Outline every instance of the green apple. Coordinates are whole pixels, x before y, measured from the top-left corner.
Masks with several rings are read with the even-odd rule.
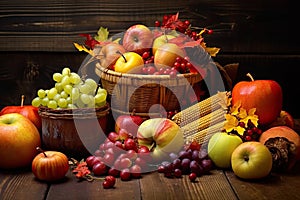
[[[144,65],[144,61],[142,57],[138,54],[134,52],[127,52],[123,54],[116,60],[115,66],[114,68],[116,72],[127,73],[135,74],[136,73],[140,73],[141,71],[141,69]]]
[[[271,172],[272,166],[272,157],[271,153],[267,147],[261,143],[256,141],[248,141],[250,142],[245,142],[240,145],[233,151],[231,159],[232,167],[233,172],[239,177],[243,179],[257,179],[265,177]]]
[[[231,166],[231,157],[232,153],[235,149],[238,146],[243,143],[242,139],[238,136],[233,134],[229,134],[225,132],[217,132],[209,139],[208,146],[208,155],[216,166],[220,168],[230,168]]]
[[[148,148],[152,150],[151,155],[154,162],[158,163],[163,161],[167,159],[170,153],[178,153],[182,148],[184,144],[184,140],[183,133],[179,126],[173,121],[166,118],[151,118],[144,121],[139,127],[137,132],[137,136],[139,145],[143,146],[147,146]]]
[[[155,55],[155,53],[158,47],[162,46],[163,44],[168,43],[169,40],[175,38],[175,36],[173,35],[164,35],[166,34],[162,35],[154,39],[153,43],[152,50],[153,55]]]
[[[17,113],[8,113],[10,114],[5,114],[0,117],[0,168],[10,169],[13,168],[20,168],[24,167],[29,166],[34,158],[38,152],[36,151],[36,147],[41,145],[41,141],[40,134],[34,123],[21,114]]]

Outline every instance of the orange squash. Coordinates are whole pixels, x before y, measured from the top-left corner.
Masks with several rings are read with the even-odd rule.
[[[288,170],[292,168],[297,161],[300,160],[300,137],[298,133],[289,127],[287,126],[277,126],[270,128],[263,132],[260,137],[258,141],[265,145],[271,139],[277,138],[276,137],[283,138],[287,139],[290,142],[294,144],[295,148],[290,152],[293,156],[289,158],[289,163],[287,168]]]

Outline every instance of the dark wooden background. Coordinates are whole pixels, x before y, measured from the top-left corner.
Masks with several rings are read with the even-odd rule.
[[[300,117],[300,110],[298,97],[300,96],[298,68],[300,62],[298,33],[296,29],[299,22],[296,8],[291,1],[281,0],[247,0],[243,1],[235,0],[187,0],[183,1],[135,0],[122,1],[118,0],[50,0],[46,1],[30,0],[16,1],[2,0],[0,6],[0,107],[19,104],[21,94],[26,94],[25,103],[29,104],[31,100],[36,94],[37,89],[52,87],[52,74],[66,66],[77,71],[87,54],[76,50],[73,46],[73,42],[83,43],[84,39],[78,35],[84,33],[95,34],[100,26],[107,27],[111,34],[119,33],[133,24],[142,23],[152,27],[155,20],[161,20],[164,14],[174,14],[179,11],[181,19],[189,19],[194,26],[213,28],[215,33],[205,38],[208,45],[220,47],[221,51],[214,60],[222,64],[239,63],[238,77],[235,81],[246,79],[245,73],[250,72],[258,79],[273,79],[279,82],[282,86],[284,94],[284,109],[290,112],[295,117]]]

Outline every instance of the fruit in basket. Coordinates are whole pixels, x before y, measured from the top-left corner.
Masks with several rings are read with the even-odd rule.
[[[276,120],[280,113],[282,109],[282,105],[283,97],[281,86],[277,82],[273,80],[254,80],[250,74],[246,74],[251,78],[251,81],[242,81],[238,83],[233,87],[232,92],[232,103],[233,105],[239,101],[241,102],[241,107],[247,110],[252,108],[256,108],[256,113],[259,119],[259,124],[266,125],[271,123]]]
[[[3,108],[0,112],[0,116],[5,114],[12,113],[19,113],[26,117],[31,121],[33,122],[33,123],[37,128],[40,131],[42,127],[42,124],[41,119],[38,113],[38,109],[35,107],[31,105],[23,105],[24,99],[25,98],[23,94],[22,96],[21,105],[19,106],[7,106]]]
[[[67,66],[60,72],[56,72],[52,75],[55,82],[54,87],[47,89],[39,89],[35,98],[31,102],[34,107],[44,106],[53,109],[66,109],[87,108],[91,108],[104,106],[106,104],[107,92],[105,89],[100,87],[94,79],[85,77],[86,78],[81,78],[78,73],[72,72]]]
[[[169,67],[173,67],[177,57],[184,57],[184,51],[177,45],[173,43],[167,43],[157,48],[157,49],[154,55],[154,63],[157,69],[159,70],[160,68]]]
[[[41,140],[39,131],[36,127],[29,119],[22,115],[18,113],[8,113],[10,114],[5,114],[0,117],[0,168],[17,168],[29,166],[37,153],[35,149],[36,147],[41,145]]]
[[[230,168],[231,166],[231,156],[233,152],[237,147],[238,146],[243,143],[242,139],[238,136],[237,135],[229,134],[225,132],[218,132],[214,134],[213,134],[209,140],[208,143],[208,155],[215,165],[216,166],[220,168]]]
[[[137,53],[141,55],[146,51],[150,51],[149,50],[152,46],[154,37],[151,30],[146,26],[142,24],[137,24],[129,27],[124,34],[122,43],[124,47],[127,51],[132,51]]]
[[[36,156],[33,160],[31,165],[32,171],[36,178],[42,181],[48,181],[46,182],[56,181],[60,180],[64,178],[69,169],[69,163],[68,159],[66,155],[58,151],[44,151],[37,147],[37,150],[42,151],[42,152],[37,155]]]
[[[97,55],[97,59],[98,57],[100,61],[100,65],[105,68],[109,68],[109,69],[113,66],[116,61],[120,56],[120,54],[124,54],[126,51],[122,45],[118,43],[114,42],[111,42],[102,47],[99,53],[99,55]]]
[[[243,179],[257,179],[265,177],[271,172],[272,164],[272,156],[269,150],[266,146],[259,142],[255,141],[248,141],[250,142],[245,142],[241,144],[233,151],[231,159],[232,167],[234,174]]]
[[[152,50],[153,55],[155,55],[155,53],[158,48],[159,47],[166,43],[168,43],[168,40],[175,38],[176,36],[168,34],[164,34],[160,36],[158,36],[158,37],[154,39],[153,43]]]
[[[260,142],[269,148],[273,158],[273,171],[283,171],[290,170],[300,158],[300,137],[296,131],[287,126],[275,126],[264,131],[261,135],[259,139],[259,143]]]
[[[116,72],[125,73],[136,74],[140,74],[141,72],[141,70],[144,65],[144,61],[142,57],[138,54],[134,52],[127,52],[123,54],[116,60],[114,68]]]
[[[128,132],[135,136],[136,136],[138,128],[140,125],[144,120],[143,118],[137,115],[121,115],[117,117],[115,124],[115,131],[118,132],[119,132],[120,129],[124,129]]]
[[[183,133],[178,125],[174,122],[166,118],[151,118],[144,121],[139,127],[137,132],[137,136],[139,145],[147,146],[151,151],[151,155],[154,161],[154,162],[158,162],[168,157],[170,153],[176,153],[182,149],[184,142]]]

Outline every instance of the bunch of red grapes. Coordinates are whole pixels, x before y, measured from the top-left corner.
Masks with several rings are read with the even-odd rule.
[[[99,148],[95,151],[94,155],[87,157],[85,161],[88,167],[95,176],[110,176],[115,178],[119,177],[123,181],[128,181],[134,178],[140,178],[143,172],[148,171],[148,163],[151,163],[151,159],[150,152],[149,148],[145,146],[140,146],[137,141],[137,138],[122,128],[118,133],[114,132],[109,132],[107,139],[103,143],[99,145]],[[113,187],[114,184],[107,183],[106,188]]]
[[[201,145],[195,141],[193,141],[186,147],[177,154],[173,153],[170,154],[170,160],[168,161],[164,161],[159,165],[157,169],[159,173],[163,173],[165,177],[170,178],[181,178],[183,174],[184,175],[188,175],[191,181],[195,181],[197,177],[209,173],[213,166],[213,162],[212,161],[208,156],[207,151],[205,148],[201,148]]]

